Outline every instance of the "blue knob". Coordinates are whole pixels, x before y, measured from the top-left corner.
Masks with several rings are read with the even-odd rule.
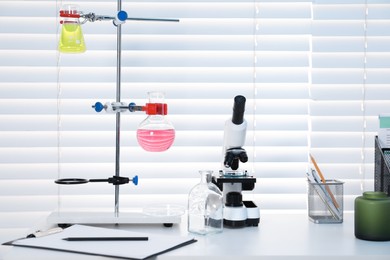
[[[98,102],[96,102],[94,106],[91,106],[94,108],[96,112],[100,112],[104,109],[104,105],[102,103]]]
[[[138,176],[137,175],[133,177],[132,182],[135,184],[133,185],[138,185]]]
[[[128,17],[127,12],[123,11],[119,11],[117,15],[117,18],[121,21],[125,21]]]
[[[130,112],[134,112],[135,111],[134,107],[137,105],[133,102],[131,102],[128,106]]]

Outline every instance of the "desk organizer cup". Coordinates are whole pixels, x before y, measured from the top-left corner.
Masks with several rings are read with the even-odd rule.
[[[320,183],[308,181],[308,213],[309,219],[315,223],[321,224],[324,223],[343,223],[343,182],[336,180],[326,180],[325,183]]]

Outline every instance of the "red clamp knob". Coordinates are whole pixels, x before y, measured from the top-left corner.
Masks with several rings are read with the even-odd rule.
[[[76,11],[78,10],[60,10],[60,17],[75,18],[80,18],[80,14]]]
[[[147,104],[143,107],[143,111],[144,111],[149,115],[167,115],[167,104],[163,103],[145,103]]]

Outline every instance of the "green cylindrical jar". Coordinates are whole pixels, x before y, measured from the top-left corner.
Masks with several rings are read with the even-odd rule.
[[[360,239],[376,241],[390,241],[390,198],[383,192],[364,192],[362,196],[357,197],[355,200],[355,236]]]

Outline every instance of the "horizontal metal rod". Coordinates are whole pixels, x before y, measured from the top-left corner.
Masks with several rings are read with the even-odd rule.
[[[180,20],[178,19],[166,19],[160,18],[162,19],[158,18],[127,18],[127,20],[131,20],[146,21],[151,21],[168,22],[180,22]]]
[[[112,16],[97,15],[93,13],[88,13],[90,14],[82,14],[81,17],[91,22],[107,20],[114,20],[117,18]],[[130,17],[125,20],[142,21],[147,21],[166,22],[178,22],[181,20],[177,19],[173,19],[155,18],[142,18]]]

